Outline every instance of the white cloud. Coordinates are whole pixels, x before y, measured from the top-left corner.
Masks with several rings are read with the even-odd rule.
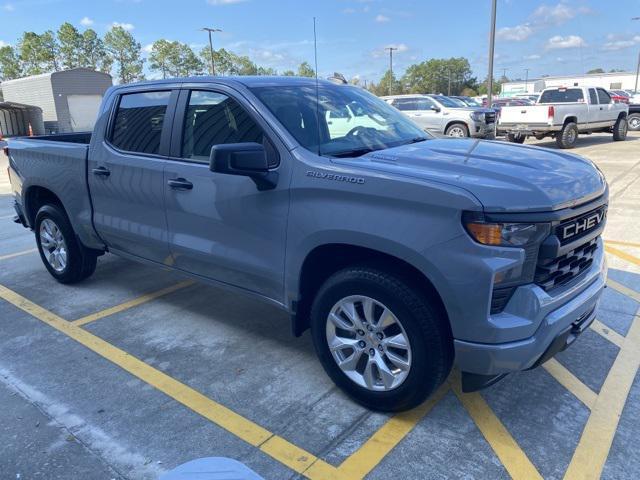
[[[134,25],[130,23],[114,22],[110,25],[113,27],[120,27],[127,31],[130,31],[134,29],[135,27]]]
[[[149,53],[152,51],[153,45],[152,43],[145,45],[142,49],[143,52],[148,54]]]
[[[606,37],[609,41],[602,46],[602,50],[607,51],[614,51],[621,50],[638,45],[640,45],[640,35],[636,35],[632,37],[626,37],[610,34]]]
[[[88,27],[94,24],[94,20],[86,16],[82,18],[79,23],[84,26],[87,27]]]
[[[375,17],[375,21],[379,23],[383,23],[391,21],[390,20],[390,18],[384,15],[380,14],[379,14]]]
[[[504,27],[499,29],[496,35],[497,38],[501,40],[512,41],[523,41],[529,38],[533,33],[532,27],[528,24],[524,24],[520,25],[517,25],[513,27]]]
[[[11,45],[1,40],[0,41],[0,48],[3,47]]]
[[[235,4],[240,3],[245,1],[247,0],[206,0],[209,5],[217,6],[221,6]]]
[[[541,58],[542,57],[538,54],[533,54],[522,57],[525,60],[537,60]]]
[[[545,48],[549,50],[558,49],[563,49],[583,47],[587,45],[586,44],[582,37],[575,35],[571,35],[563,36],[557,35],[548,39]]]
[[[2,9],[8,12],[12,12],[15,11],[15,7],[14,5],[10,3],[7,3],[2,6]]]
[[[592,11],[587,7],[575,7],[569,5],[563,1],[554,6],[542,5],[536,9],[532,15],[533,20],[537,23],[548,25],[560,25],[574,18],[579,15],[589,13]]]

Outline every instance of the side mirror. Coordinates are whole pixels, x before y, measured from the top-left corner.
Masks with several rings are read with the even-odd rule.
[[[438,113],[442,110],[439,107],[435,106],[431,106],[430,109],[437,113]]]
[[[270,171],[267,153],[264,145],[257,143],[247,143],[225,144],[216,145],[211,148],[209,167],[210,171],[225,174],[245,176],[252,178],[259,190],[265,190],[275,188],[278,178],[278,173],[274,171]]]

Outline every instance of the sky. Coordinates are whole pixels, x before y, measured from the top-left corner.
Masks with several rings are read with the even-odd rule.
[[[146,51],[155,40],[162,38],[184,42],[199,50],[208,40],[201,27],[216,27],[224,31],[214,34],[214,48],[224,47],[237,53],[247,55],[258,64],[280,70],[295,69],[300,62],[307,61],[313,65],[313,17],[317,17],[318,71],[324,77],[338,71],[348,78],[357,76],[362,80],[377,81],[388,68],[389,60],[385,47],[394,47],[394,72],[401,73],[407,66],[429,58],[468,57],[476,77],[486,78],[491,0],[297,0],[90,0],[0,0],[0,45],[15,44],[23,31],[56,30],[61,23],[68,21],[81,29],[92,27],[101,35],[116,23],[130,30]],[[630,18],[640,16],[640,0],[498,0],[495,75],[513,78],[524,78],[527,67],[529,77],[583,73],[594,68],[634,70],[640,49],[640,22]]]

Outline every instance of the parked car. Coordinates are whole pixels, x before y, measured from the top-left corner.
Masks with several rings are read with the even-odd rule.
[[[536,104],[532,106],[520,106],[502,107],[498,129],[507,133],[507,139],[511,142],[522,143],[528,135],[532,135],[539,139],[549,136],[554,137],[559,148],[573,148],[578,138],[579,133],[612,132],[614,141],[626,140],[628,126],[627,120],[628,105],[614,102],[607,91],[599,87],[545,88]]]
[[[495,112],[491,109],[486,109],[475,107],[463,107],[448,97],[441,95],[415,95],[401,95],[381,97],[385,101],[405,114],[424,129],[431,132],[456,137],[464,137],[493,138],[495,134]]]
[[[614,102],[619,103],[624,103],[629,104],[630,102],[630,98],[628,94],[624,91],[620,90],[609,90],[608,92]]]
[[[466,106],[471,107],[483,107],[482,103],[471,97],[467,96],[453,96],[449,98],[454,98],[459,100],[463,102]]]
[[[607,276],[602,238],[608,201],[608,186],[602,174],[589,160],[531,147],[465,139],[435,139],[389,105],[358,87],[291,77],[194,77],[115,86],[106,93],[93,133],[9,139],[9,173],[18,221],[35,232],[36,243],[45,267],[57,281],[67,284],[81,281],[94,273],[97,257],[106,252],[178,272],[273,304],[289,314],[295,336],[310,328],[314,347],[326,372],[344,391],[369,408],[396,411],[418,406],[446,380],[454,362],[460,367],[465,392],[488,386],[506,374],[538,366],[571,344],[593,322]],[[355,111],[353,128],[342,137],[333,134],[324,111]]]
[[[629,111],[628,120],[629,130],[636,131],[640,131],[640,104],[630,104],[629,107]]]

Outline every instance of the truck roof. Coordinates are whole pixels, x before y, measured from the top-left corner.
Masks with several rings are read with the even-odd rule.
[[[315,78],[291,76],[197,76],[144,81],[128,84],[118,85],[113,88],[116,90],[122,88],[128,88],[132,86],[141,86],[158,85],[182,83],[211,83],[227,85],[231,86],[240,84],[249,87],[278,86],[315,86],[316,82]],[[317,79],[320,86],[336,85],[335,83],[322,79]]]

